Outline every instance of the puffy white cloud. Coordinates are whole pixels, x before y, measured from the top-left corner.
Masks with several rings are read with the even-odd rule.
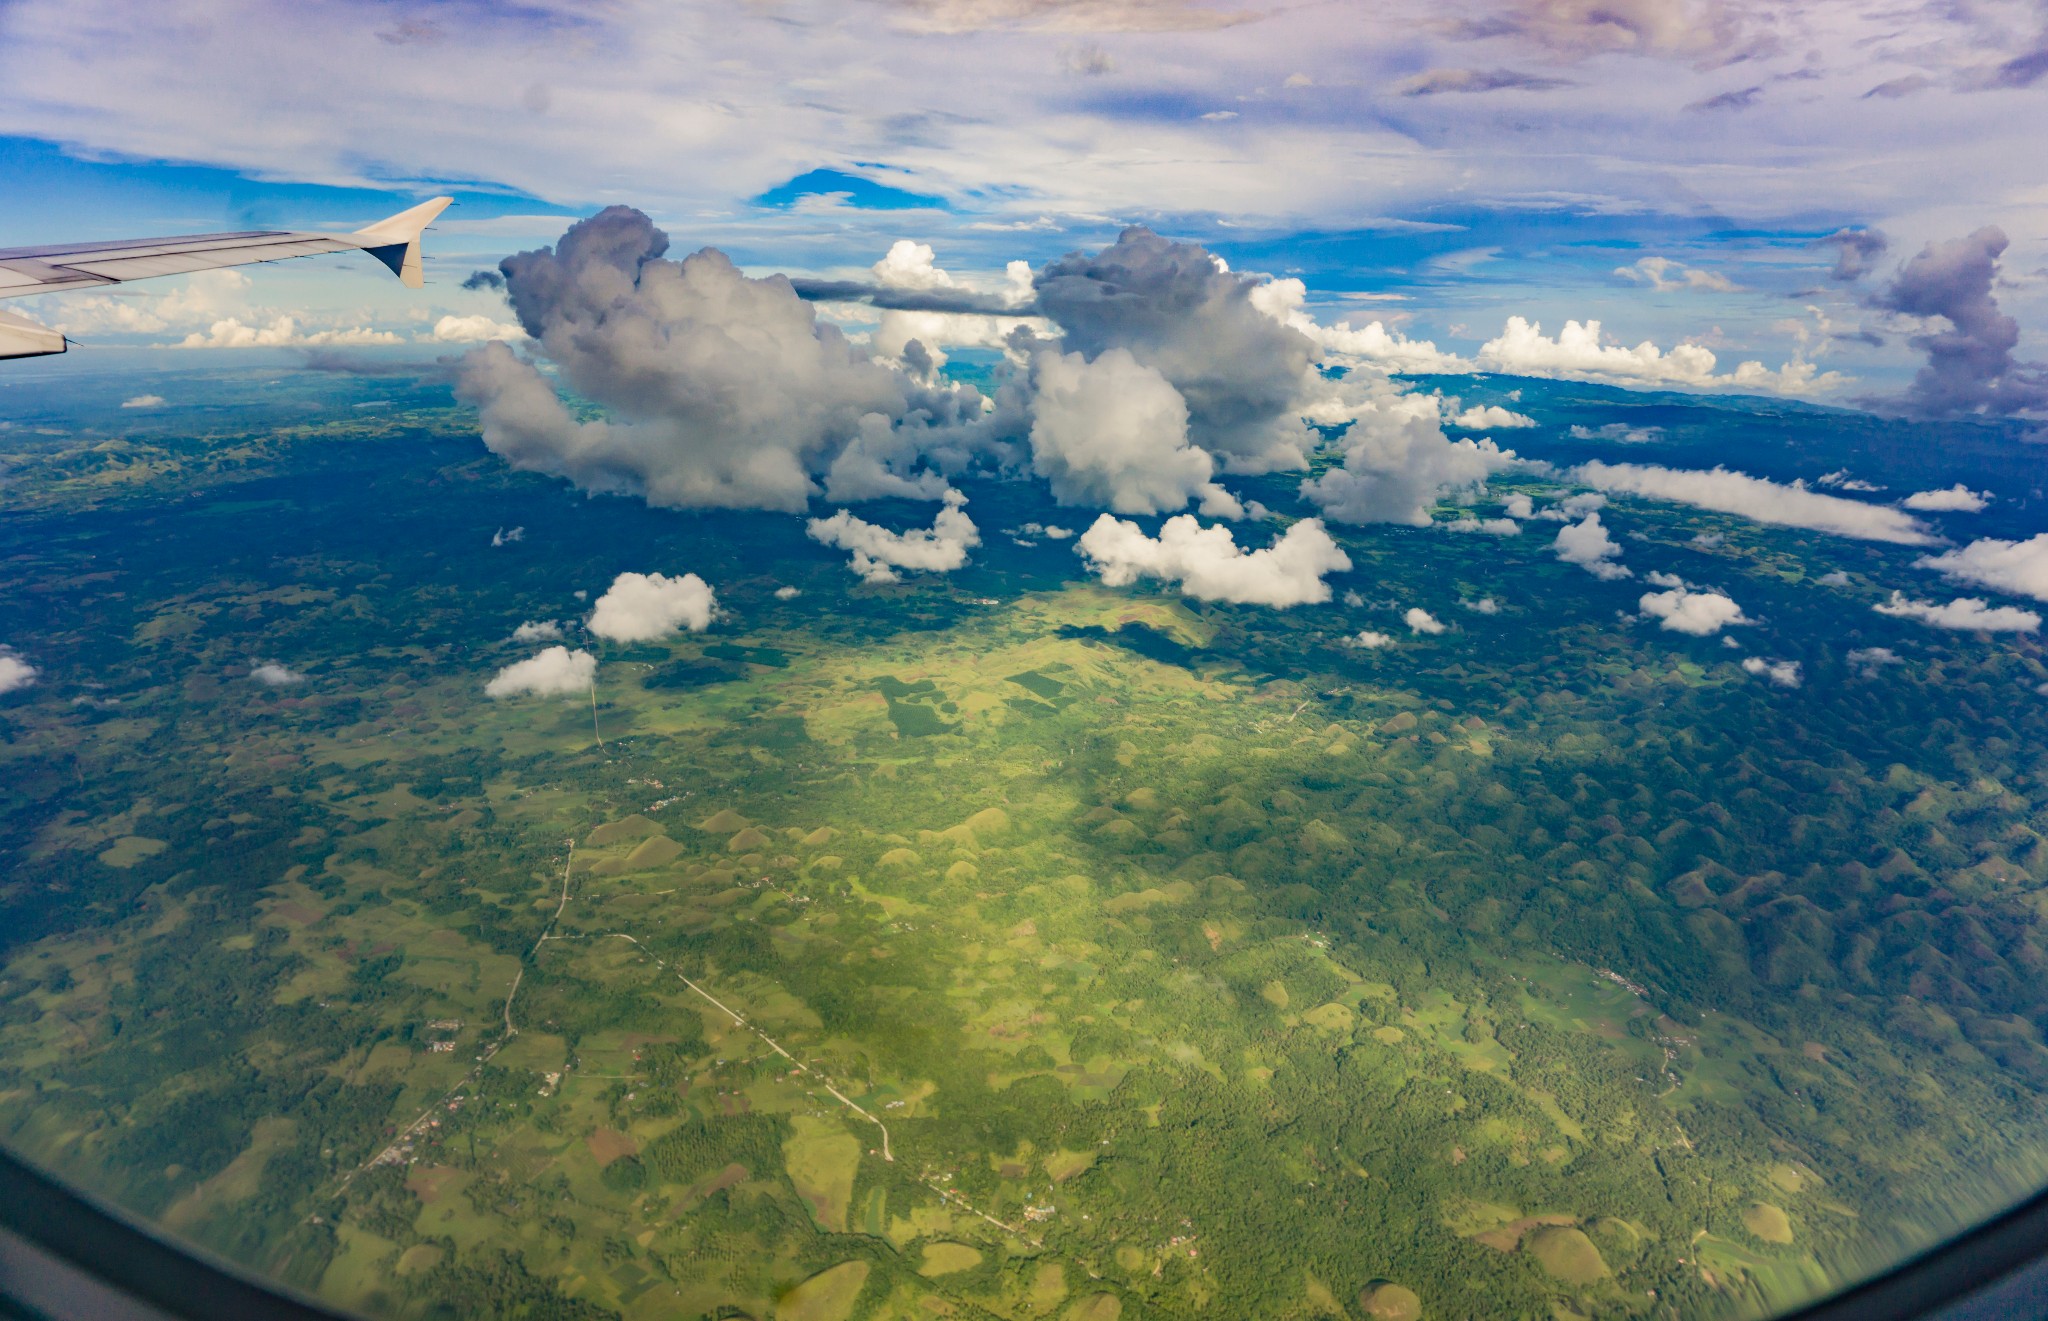
[[[598,660],[589,652],[554,645],[533,656],[505,667],[484,686],[486,695],[494,699],[520,695],[557,695],[581,693],[593,686]]]
[[[29,687],[37,681],[40,673],[39,669],[23,660],[9,648],[0,647],[0,694],[10,693]]]
[[[1043,537],[1049,540],[1064,540],[1071,539],[1077,534],[1071,529],[1055,525],[1045,525],[1034,522],[1026,522],[1019,531],[1029,537]]]
[[[1662,429],[1657,427],[1637,427],[1617,422],[1604,424],[1596,428],[1575,423],[1569,430],[1570,438],[1581,440],[1603,440],[1626,444],[1644,444],[1660,440],[1663,435]]]
[[[1902,663],[1902,659],[1890,648],[1883,647],[1854,648],[1846,654],[1845,661],[1860,677],[1869,678],[1874,676],[1886,667]]]
[[[963,510],[967,498],[956,491],[948,492],[931,528],[896,533],[842,510],[828,518],[813,518],[807,522],[807,535],[822,543],[852,552],[849,567],[866,582],[880,584],[900,581],[899,570],[949,572],[967,564],[969,550],[981,543],[977,527]]]
[[[1534,515],[1533,499],[1528,494],[1517,492],[1509,495],[1503,505],[1504,514],[1509,518],[1526,520]]]
[[[1758,657],[1747,657],[1741,663],[1741,667],[1746,673],[1766,679],[1773,686],[1790,689],[1800,687],[1803,680],[1801,664],[1795,661],[1769,660]]]
[[[263,662],[251,668],[249,678],[258,683],[268,687],[284,687],[291,686],[304,682],[304,675],[279,662]]]
[[[614,641],[627,643],[653,640],[683,629],[698,633],[708,628],[718,608],[714,590],[693,572],[678,576],[621,572],[595,604],[588,625],[591,634]]]
[[[1971,584],[2048,602],[2048,532],[2022,541],[1979,539],[1959,548],[1919,559],[1916,566],[1933,569],[1951,581]]]
[[[529,642],[559,639],[564,635],[559,624],[553,620],[523,622],[513,631],[512,640],[516,642]]]
[[[1351,364],[1366,363],[1389,372],[1428,373],[1458,373],[1472,371],[1473,363],[1454,354],[1440,351],[1432,341],[1411,340],[1377,320],[1355,329],[1348,319],[1326,327],[1305,312],[1306,286],[1297,278],[1269,280],[1252,291],[1252,302],[1262,311],[1313,341],[1328,357]]]
[[[1499,615],[1501,607],[1492,596],[1486,596],[1473,600],[1461,600],[1460,605],[1465,609],[1483,615]]]
[[[1567,525],[1559,530],[1553,544],[1555,555],[1563,562],[1576,565],[1602,580],[1614,580],[1633,576],[1629,569],[1616,562],[1623,549],[1612,538],[1597,512],[1587,512],[1579,522]]]
[[[946,348],[971,347],[1004,348],[1011,333],[1021,325],[1042,333],[1051,331],[1050,323],[1039,317],[890,308],[883,310],[870,342],[877,353],[901,360],[911,340],[922,344],[934,368],[947,361]],[[934,250],[928,245],[910,240],[899,240],[869,269],[883,288],[907,290],[949,290],[961,288],[948,272],[936,266]],[[1029,302],[1032,292],[1030,265],[1021,261],[1009,263],[1007,284],[1001,292],[1004,300],[1016,306]]]
[[[1439,525],[1448,531],[1459,533],[1480,533],[1499,536],[1513,536],[1520,534],[1521,526],[1510,518],[1479,519],[1466,514]]]
[[[1877,604],[1872,608],[1879,614],[1910,619],[1938,628],[1963,631],[2004,632],[2035,632],[2040,628],[2041,616],[2034,611],[2008,606],[1993,607],[1981,598],[1958,598],[1945,603],[1911,599],[1895,590],[1888,602]]]
[[[1615,464],[1593,461],[1580,466],[1571,474],[1579,481],[1603,491],[1666,500],[1744,517],[1763,523],[1801,528],[1859,539],[1907,545],[1924,545],[1936,540],[1919,520],[1897,509],[1820,493],[1795,485],[1790,486],[1719,467],[1709,470],[1682,470],[1653,465]]]
[[[1090,361],[1077,353],[1042,353],[1033,364],[1035,392],[1030,440],[1034,471],[1048,481],[1055,499],[1063,504],[1105,507],[1125,515],[1183,509],[1191,499],[1214,488],[1212,456],[1188,441],[1188,410],[1182,396],[1164,376],[1123,349],[1113,347]]]
[[[1720,632],[1724,627],[1752,623],[1732,599],[1721,593],[1677,586],[1665,591],[1646,593],[1640,598],[1639,607],[1644,616],[1658,618],[1661,629],[1697,636],[1709,636]]]
[[[1814,580],[1819,585],[1836,587],[1850,585],[1850,576],[1843,570],[1834,570],[1820,576]]]
[[[1978,492],[1972,491],[1959,482],[1951,488],[1916,492],[1906,497],[1901,503],[1907,509],[1925,512],[1981,512],[1993,498],[1990,491]]]
[[[792,585],[785,585],[777,588],[773,594],[776,599],[785,601],[794,599],[801,594],[800,589]]]
[[[123,401],[120,406],[123,409],[154,409],[162,406],[165,402],[162,396],[155,394],[142,394]]]
[[[1855,492],[1869,493],[1883,490],[1882,486],[1864,480],[1853,478],[1847,469],[1839,469],[1827,473],[1816,479],[1816,484],[1825,487]]]
[[[484,315],[449,315],[438,318],[430,333],[419,336],[422,341],[442,343],[478,343],[496,340],[525,340],[526,334],[522,327],[515,323],[500,322]]]
[[[525,530],[523,526],[516,526],[510,529],[500,528],[494,532],[491,542],[493,548],[520,542],[524,539]]]
[[[1841,384],[1839,373],[1818,374],[1813,364],[1794,359],[1773,372],[1758,361],[1742,361],[1733,372],[1716,375],[1716,355],[1700,344],[1678,344],[1667,352],[1648,339],[1631,348],[1602,343],[1600,320],[1568,320],[1556,338],[1543,336],[1540,324],[1512,315],[1500,335],[1482,345],[1476,361],[1482,368],[1505,373],[1632,384],[1688,386],[1698,388],[1726,386],[1799,395]]]
[[[324,346],[345,347],[395,345],[404,342],[397,334],[362,326],[314,331],[303,330],[296,316],[281,314],[266,322],[246,324],[236,316],[213,321],[204,332],[193,331],[175,345],[182,349],[230,349],[234,348]]]
[[[1413,634],[1430,635],[1440,634],[1446,631],[1446,626],[1428,611],[1419,607],[1412,607],[1404,612],[1403,621]]]
[[[1079,539],[1076,548],[1106,585],[1129,585],[1142,576],[1179,584],[1183,594],[1200,599],[1282,607],[1328,601],[1331,594],[1323,576],[1351,568],[1350,560],[1317,519],[1301,519],[1268,548],[1249,552],[1238,547],[1229,528],[1220,525],[1204,528],[1193,515],[1180,515],[1165,521],[1157,538],[1148,537],[1137,524],[1104,513]]]
[[[1372,630],[1365,630],[1342,639],[1342,645],[1350,649],[1363,650],[1378,650],[1394,645],[1396,640],[1393,636],[1383,632]]]
[[[1340,442],[1344,463],[1302,483],[1298,491],[1332,521],[1361,524],[1383,522],[1428,526],[1431,507],[1448,493],[1477,494],[1490,476],[1522,462],[1513,451],[1500,449],[1491,439],[1451,441],[1444,433],[1434,397],[1378,390],[1355,402],[1355,420]]]
[[[1445,420],[1452,426],[1467,430],[1530,428],[1537,425],[1534,419],[1498,405],[1474,405],[1448,415]]]

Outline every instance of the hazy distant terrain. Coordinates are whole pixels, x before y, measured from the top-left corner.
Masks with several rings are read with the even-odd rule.
[[[1557,555],[1541,513],[1582,488],[1528,472],[1495,478],[1482,520],[1519,496],[1534,510],[1515,536],[1390,526],[1331,529],[1352,562],[1330,603],[1287,610],[1193,602],[1154,582],[1103,587],[1065,542],[1022,529],[1093,518],[1023,484],[961,482],[984,542],[955,574],[869,587],[780,513],[672,513],[507,472],[440,387],[411,380],[218,373],[174,377],[163,411],[128,419],[81,383],[9,390],[0,633],[39,673],[0,705],[0,1137],[35,1158],[212,1247],[351,1306],[398,1315],[1139,1318],[1720,1315],[1784,1305],[1890,1259],[2048,1179],[2048,897],[2048,677],[2035,636],[1939,630],[1871,607],[1930,587],[1919,546],[1844,539],[1615,493],[1602,514],[1635,578],[1599,581]],[[1512,438],[1525,456],[1704,469],[1729,457],[1781,484],[1842,472],[1898,495],[1951,481],[2000,493],[1952,537],[2025,537],[2039,521],[2038,458],[1988,427],[1913,425],[1775,403],[1467,379],[1470,403],[1509,398],[1539,425]],[[704,633],[600,646],[595,695],[488,700],[484,683],[535,648],[510,637],[524,621],[557,621],[574,645],[590,601],[623,571],[701,574],[724,610]],[[1748,622],[1695,637],[1638,617],[1655,572],[1727,592]],[[1294,475],[1249,492],[1286,509]]]

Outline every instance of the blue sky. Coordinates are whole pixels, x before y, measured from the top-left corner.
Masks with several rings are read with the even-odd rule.
[[[921,240],[960,283],[999,284],[1005,263],[1101,246],[1132,221],[1203,243],[1237,267],[1299,278],[1320,321],[1371,321],[1468,357],[1518,315],[1555,334],[1566,320],[1598,319],[1609,344],[1703,345],[1722,361],[1809,362],[1840,379],[1823,397],[1896,386],[1920,361],[1905,339],[1925,325],[1868,305],[1878,282],[1922,245],[1997,224],[2010,236],[1996,296],[2022,326],[2021,358],[2036,357],[2048,310],[2048,191],[2031,165],[2048,102],[2042,12],[2033,4],[1775,7],[1730,0],[1496,0],[1387,6],[1212,4],[1175,0],[874,0],[753,6],[212,1],[141,14],[112,0],[14,0],[0,18],[0,244],[228,228],[352,226],[444,190],[460,200],[430,238],[430,288],[420,297],[373,280],[366,262],[301,263],[181,294],[168,282],[121,293],[122,305],[42,302],[33,310],[107,342],[177,342],[217,320],[417,340],[442,318],[505,318],[495,296],[454,287],[471,269],[557,237],[569,217],[625,202],[650,213],[682,251],[715,244],[751,270],[860,275],[899,239]],[[1882,229],[1891,246],[1864,283],[1830,281],[1834,253],[1812,241],[1845,226]]]

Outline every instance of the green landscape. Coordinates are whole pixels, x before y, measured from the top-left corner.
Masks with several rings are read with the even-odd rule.
[[[1742,642],[1805,666],[1799,689],[1761,683],[1734,647],[1623,621],[1644,585],[1593,581],[1539,541],[1393,526],[1340,530],[1357,601],[1291,610],[1198,603],[1156,583],[1102,587],[1066,545],[999,532],[1074,515],[1022,484],[963,482],[986,543],[961,572],[866,586],[780,514],[659,511],[505,470],[435,380],[187,374],[197,405],[132,422],[57,388],[12,393],[0,625],[46,675],[0,705],[0,1140],[171,1231],[349,1308],[413,1318],[1564,1318],[1762,1315],[1858,1277],[2048,1182],[2048,710],[2039,642],[1934,631],[1874,614],[1917,553],[1638,500],[1609,508],[1635,563],[1719,577],[1761,622]],[[1923,458],[1908,425],[1789,406],[1502,381],[1563,440],[1568,422],[1654,416],[1680,459],[1739,428],[1796,474],[1852,461],[1909,483]],[[485,699],[523,621],[575,621],[615,573],[701,573],[724,611],[706,632],[601,648],[595,696]],[[1942,471],[2012,486],[2004,450],[1956,423]],[[1344,643],[1414,604],[1452,625],[1375,650]],[[1488,500],[1560,491],[1534,474],[1497,479]],[[1907,659],[1872,670],[1844,656],[1881,644]]]

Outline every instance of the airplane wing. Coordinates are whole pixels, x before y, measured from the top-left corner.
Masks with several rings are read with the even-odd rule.
[[[354,232],[250,231],[8,249],[0,249],[0,299],[102,286],[140,279],[335,252],[363,251],[378,259],[412,289],[424,285],[419,235],[452,202],[450,197],[438,197]],[[0,359],[65,352],[67,342],[61,333],[0,310]]]

